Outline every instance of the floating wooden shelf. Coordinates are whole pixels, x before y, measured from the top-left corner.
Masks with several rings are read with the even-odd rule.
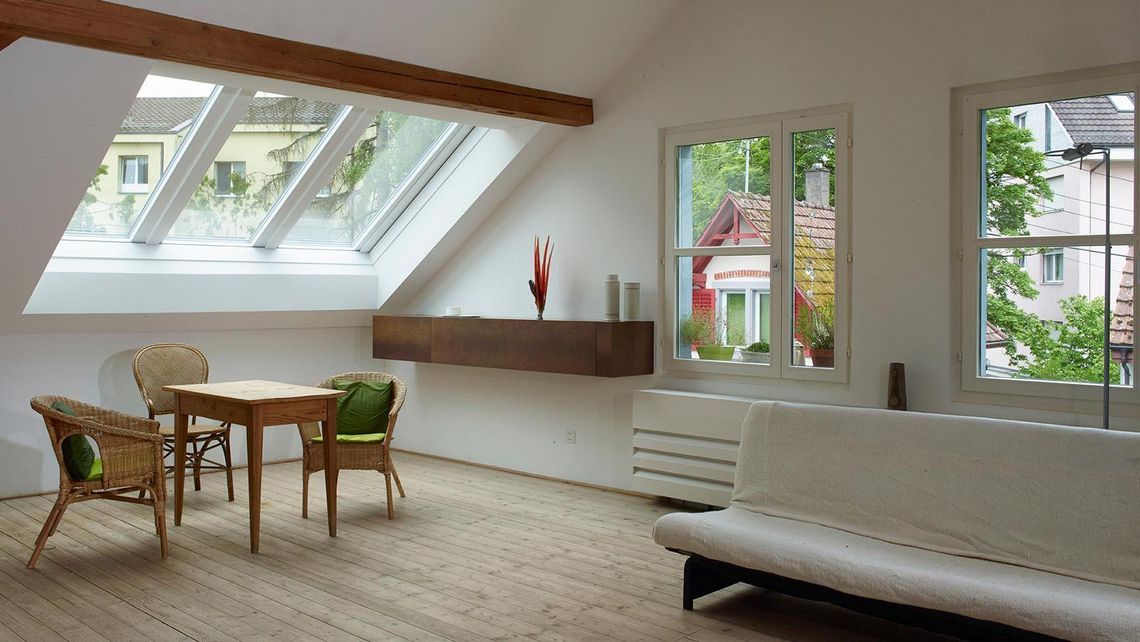
[[[653,321],[624,322],[535,320],[488,318],[455,318],[431,316],[398,316],[378,315],[373,318],[373,358],[605,377],[616,377],[652,374],[654,370]]]

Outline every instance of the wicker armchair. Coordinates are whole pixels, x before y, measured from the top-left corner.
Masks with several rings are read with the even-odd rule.
[[[133,371],[136,382],[151,419],[175,413],[175,395],[162,389],[166,385],[197,384],[206,383],[208,379],[208,361],[202,352],[193,346],[182,344],[153,344],[140,349],[134,356]],[[187,441],[189,452],[182,454],[187,469],[193,469],[194,491],[201,490],[201,470],[207,469],[226,471],[228,500],[234,501],[233,480],[229,424],[215,425],[196,425],[196,416],[189,427]],[[179,459],[174,456],[175,440],[173,425],[161,427],[160,432],[164,439],[164,450],[174,463]],[[223,464],[206,457],[207,452],[219,449],[224,459]],[[168,473],[174,470],[170,465]]]
[[[376,470],[385,476],[388,519],[394,518],[392,483],[393,477],[401,497],[406,496],[390,455],[390,447],[398,415],[406,395],[406,384],[399,378],[389,374],[377,372],[357,372],[334,375],[320,382],[317,387],[332,389],[336,380],[383,382],[392,382],[392,402],[383,439],[373,443],[337,442],[337,457],[339,470]],[[324,470],[323,444],[313,440],[321,435],[319,424],[313,423],[298,424],[303,447],[303,484],[302,517],[307,519],[309,477],[312,473]]]
[[[162,444],[158,422],[131,416],[59,396],[43,395],[31,399],[31,407],[43,417],[60,470],[59,495],[36,541],[33,553],[27,565],[29,569],[34,568],[49,537],[55,533],[68,506],[73,503],[95,499],[105,499],[153,506],[156,532],[160,540],[161,557],[166,560],[168,549],[165,521],[166,486]],[[81,433],[95,441],[101,461],[102,475],[87,481],[72,479],[63,460],[62,443],[66,437]],[[75,417],[51,408],[57,402],[63,402],[75,412]],[[127,497],[122,494],[141,490],[140,497]]]

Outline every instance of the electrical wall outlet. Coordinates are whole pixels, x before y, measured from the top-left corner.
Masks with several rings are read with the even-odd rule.
[[[565,434],[565,439],[566,443],[575,444],[576,442],[576,431],[568,430]]]

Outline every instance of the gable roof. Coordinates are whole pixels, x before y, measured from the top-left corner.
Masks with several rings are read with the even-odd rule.
[[[1123,266],[1121,280],[1117,292],[1113,317],[1110,323],[1110,344],[1116,346],[1134,346],[1134,292],[1133,283],[1134,268],[1133,251],[1130,246]]]
[[[1048,103],[1051,107],[1074,143],[1091,143],[1098,146],[1113,146],[1132,145],[1135,139],[1134,126],[1134,113],[1117,111],[1107,96],[1095,96]],[[1134,93],[1128,93],[1129,97],[1135,100]]]
[[[793,255],[797,270],[811,270],[811,293],[805,292],[806,296],[834,296],[836,225],[834,208],[797,201],[794,205],[795,244]],[[759,238],[764,245],[771,244],[771,196],[745,192],[728,191],[696,243],[695,247],[714,247],[737,242],[742,238]],[[693,257],[693,272],[703,271],[712,257]],[[749,225],[751,232],[736,224],[737,215]]]
[[[202,110],[207,98],[203,97],[136,97],[119,130],[119,134],[148,134],[175,133],[187,127]],[[320,101],[278,96],[259,96],[254,98],[238,124],[277,124],[324,125],[330,122],[341,107],[336,104]]]

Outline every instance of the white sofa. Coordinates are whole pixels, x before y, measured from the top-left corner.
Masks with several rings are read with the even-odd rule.
[[[912,615],[950,614],[954,627],[976,625],[1018,629],[1070,640],[1140,640],[1140,434],[968,417],[760,401],[752,406],[744,423],[732,501],[726,510],[665,515],[656,522],[652,536],[659,545],[692,555],[686,565],[685,608],[692,608],[692,600],[741,580],[764,586],[768,579],[786,580],[792,594],[804,587],[819,589],[797,594],[854,606],[871,606],[876,615],[892,617],[892,604],[913,623]]]

